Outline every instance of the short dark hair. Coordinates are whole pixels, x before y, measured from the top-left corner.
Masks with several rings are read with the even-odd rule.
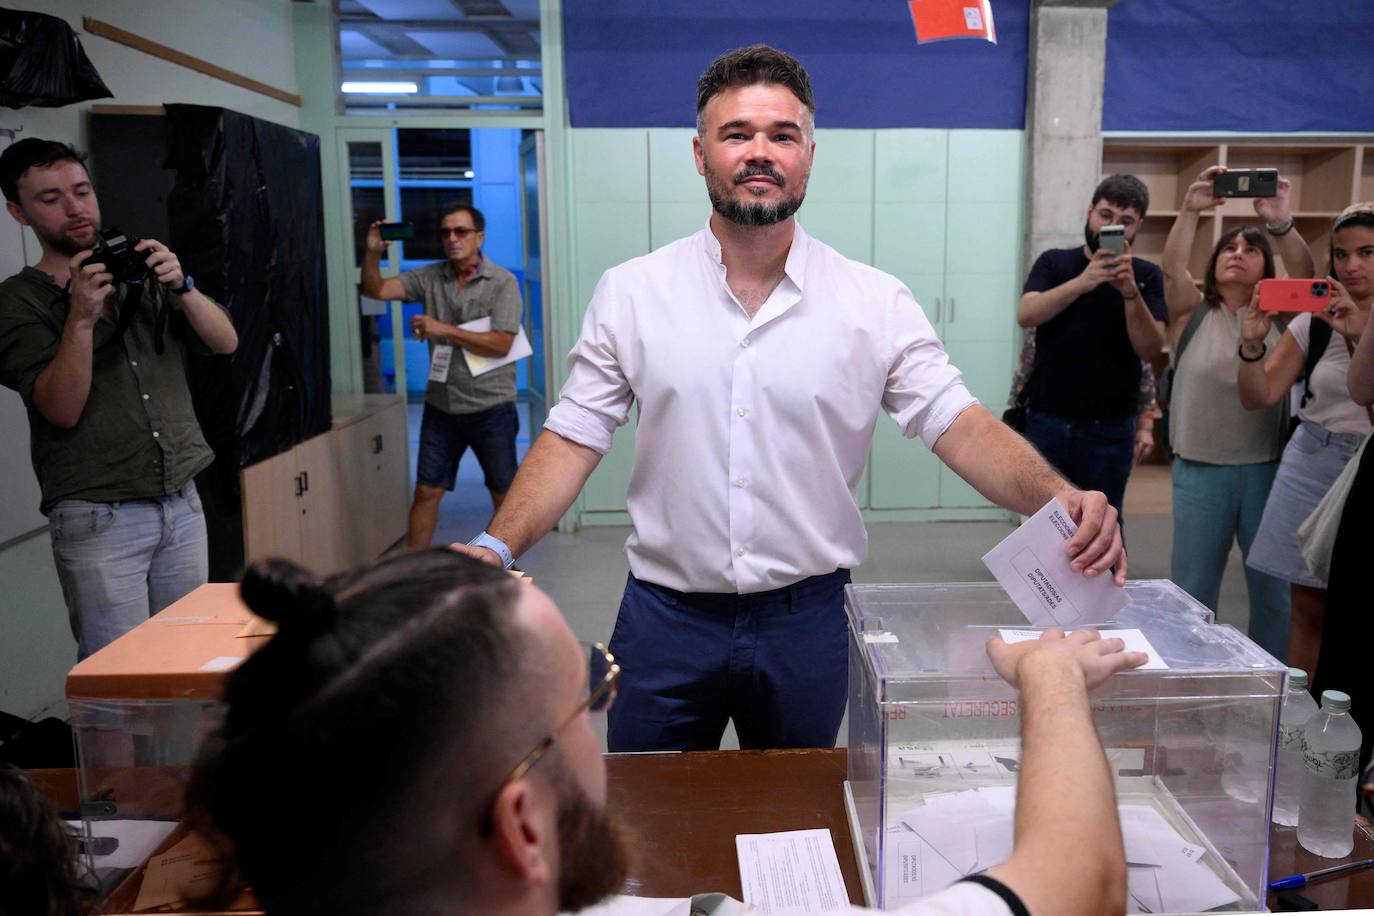
[[[1095,189],[1091,202],[1092,207],[1103,199],[1120,208],[1135,208],[1143,219],[1148,212],[1149,192],[1144,183],[1134,175],[1114,174],[1104,179]]]
[[[798,60],[790,54],[766,45],[757,44],[728,51],[714,60],[700,76],[697,85],[697,127],[699,135],[704,133],[703,111],[713,97],[727,89],[763,83],[786,86],[804,106],[812,117],[813,127],[816,107],[808,73]]]
[[[23,174],[30,168],[45,168],[61,161],[73,161],[86,168],[86,158],[73,147],[64,143],[36,138],[27,138],[11,144],[0,156],[0,189],[9,202],[19,203],[18,185]]]
[[[431,838],[424,816],[438,810],[435,785],[452,787],[442,812],[467,819],[475,842],[489,798],[517,760],[526,732],[548,727],[525,697],[543,654],[513,618],[522,587],[506,572],[445,548],[398,554],[360,570],[319,582],[303,569],[284,560],[259,561],[248,568],[239,590],[252,612],[278,623],[278,633],[225,679],[223,720],[199,748],[188,791],[189,820],[235,864],[222,875],[221,898],[245,878],[269,912],[369,912],[390,897],[393,912],[408,910],[397,889],[424,890],[420,876],[432,874],[438,863],[407,837]],[[296,828],[306,804],[313,833],[329,841],[302,843]],[[449,856],[453,850],[435,849],[432,856]]]
[[[1236,227],[1223,233],[1213,249],[1205,269],[1203,295],[1205,304],[1212,305],[1219,303],[1216,288],[1216,265],[1222,250],[1237,237],[1244,237],[1248,245],[1261,251],[1264,261],[1263,278],[1268,279],[1276,275],[1274,254],[1270,243],[1265,233],[1255,226],[1246,224]]]
[[[462,202],[454,202],[445,206],[440,215],[440,221],[450,215],[460,212],[466,212],[470,215],[475,229],[480,232],[485,230],[485,218],[481,211],[470,204]]]

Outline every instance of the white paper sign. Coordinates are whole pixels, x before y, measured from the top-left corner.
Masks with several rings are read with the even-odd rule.
[[[1121,638],[1125,644],[1124,651],[1145,653],[1149,658],[1141,668],[1150,669],[1165,669],[1169,667],[1162,659],[1142,631],[1138,629],[1099,629],[1102,638]],[[1009,644],[1032,640],[1041,638],[1042,630],[1009,629],[999,629],[999,633],[1003,640]]]
[[[446,382],[453,354],[453,346],[446,344],[438,344],[434,348],[431,358],[428,381],[442,383]]]
[[[1076,525],[1058,500],[1052,498],[1044,507],[982,557],[983,562],[1029,621],[1038,626],[1078,627],[1108,620],[1128,603],[1124,590],[1116,586],[1108,572],[1089,579],[1071,569],[1065,545],[1076,531]]]

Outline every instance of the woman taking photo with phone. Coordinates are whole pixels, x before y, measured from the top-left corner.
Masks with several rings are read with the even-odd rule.
[[[1249,410],[1262,410],[1288,397],[1289,390],[1304,374],[1309,352],[1321,352],[1305,383],[1298,425],[1283,455],[1247,565],[1290,582],[1292,611],[1287,663],[1303,669],[1315,680],[1326,598],[1326,582],[1309,571],[1300,554],[1296,538],[1297,528],[1314,510],[1374,424],[1374,414],[1351,398],[1346,381],[1358,334],[1374,301],[1374,203],[1348,207],[1333,224],[1330,249],[1332,280],[1329,306],[1323,311],[1303,313],[1294,318],[1273,347],[1265,342],[1274,320],[1253,301],[1246,309],[1242,323],[1237,377],[1241,403]]]
[[[1237,348],[1243,313],[1253,297],[1259,280],[1275,276],[1271,237],[1290,276],[1312,276],[1313,264],[1309,249],[1292,227],[1289,181],[1280,178],[1277,197],[1255,199],[1255,210],[1267,229],[1246,225],[1225,232],[1210,254],[1200,295],[1188,264],[1201,214],[1223,202],[1214,195],[1213,178],[1226,169],[1216,165],[1205,170],[1187,191],[1165,246],[1162,260],[1173,356],[1173,380],[1169,403],[1169,437],[1173,449],[1172,482],[1174,524],[1171,577],[1179,585],[1215,612],[1229,552],[1234,541],[1248,558],[1277,469],[1287,431],[1287,406],[1281,399],[1259,411],[1246,411],[1237,393]],[[1275,657],[1285,659],[1289,637],[1289,584],[1266,573],[1246,567],[1250,609],[1249,636]],[[1271,347],[1279,342],[1279,329],[1269,327],[1264,338]]]

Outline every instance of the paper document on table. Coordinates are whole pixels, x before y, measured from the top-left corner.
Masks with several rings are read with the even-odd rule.
[[[1166,669],[1170,667],[1162,659],[1142,631],[1135,628],[1128,629],[1099,629],[1102,639],[1113,638],[1121,638],[1125,644],[1123,652],[1141,652],[1147,655],[1147,662],[1140,667],[1146,669]],[[1013,629],[998,629],[1002,639],[1009,644],[1037,639],[1041,636],[1043,630]]]
[[[691,916],[691,898],[654,898],[623,895],[614,895],[595,905],[578,911],[579,916]]]
[[[113,837],[119,842],[109,853],[92,855],[92,866],[99,868],[111,868],[126,869],[140,867],[176,826],[176,821],[168,820],[116,819],[89,822],[92,837]],[[80,836],[84,836],[82,822],[68,819],[67,824]]]
[[[755,907],[762,913],[777,916],[784,914],[819,913],[847,907],[849,902],[830,830],[825,828],[752,835],[737,835],[736,840],[744,902]]]
[[[1109,572],[1089,579],[1071,569],[1065,545],[1078,528],[1056,498],[1052,500],[982,557],[984,563],[1017,606],[1033,625],[1070,628],[1110,620],[1127,602],[1124,589],[1116,587]]]
[[[488,357],[475,354],[466,349],[462,350],[464,359],[472,375],[477,376],[532,355],[532,348],[522,325],[517,330],[510,349],[503,357]],[[488,316],[458,325],[458,329],[478,333],[491,332],[491,320]]]

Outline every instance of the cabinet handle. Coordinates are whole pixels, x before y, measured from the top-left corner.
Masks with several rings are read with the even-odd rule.
[[[308,492],[309,486],[308,471],[304,471],[301,473],[302,483],[302,492]]]
[[[942,302],[941,297],[936,297],[935,302],[935,315],[932,324],[937,324],[941,321]]]
[[[955,319],[955,315],[956,301],[952,296],[950,302],[950,311],[948,320],[952,323]]]
[[[378,434],[373,437],[373,454],[380,454],[383,450],[384,445],[383,442],[383,434]]]
[[[303,495],[304,489],[303,474],[299,474],[294,477],[295,491],[295,496],[299,498]]]

